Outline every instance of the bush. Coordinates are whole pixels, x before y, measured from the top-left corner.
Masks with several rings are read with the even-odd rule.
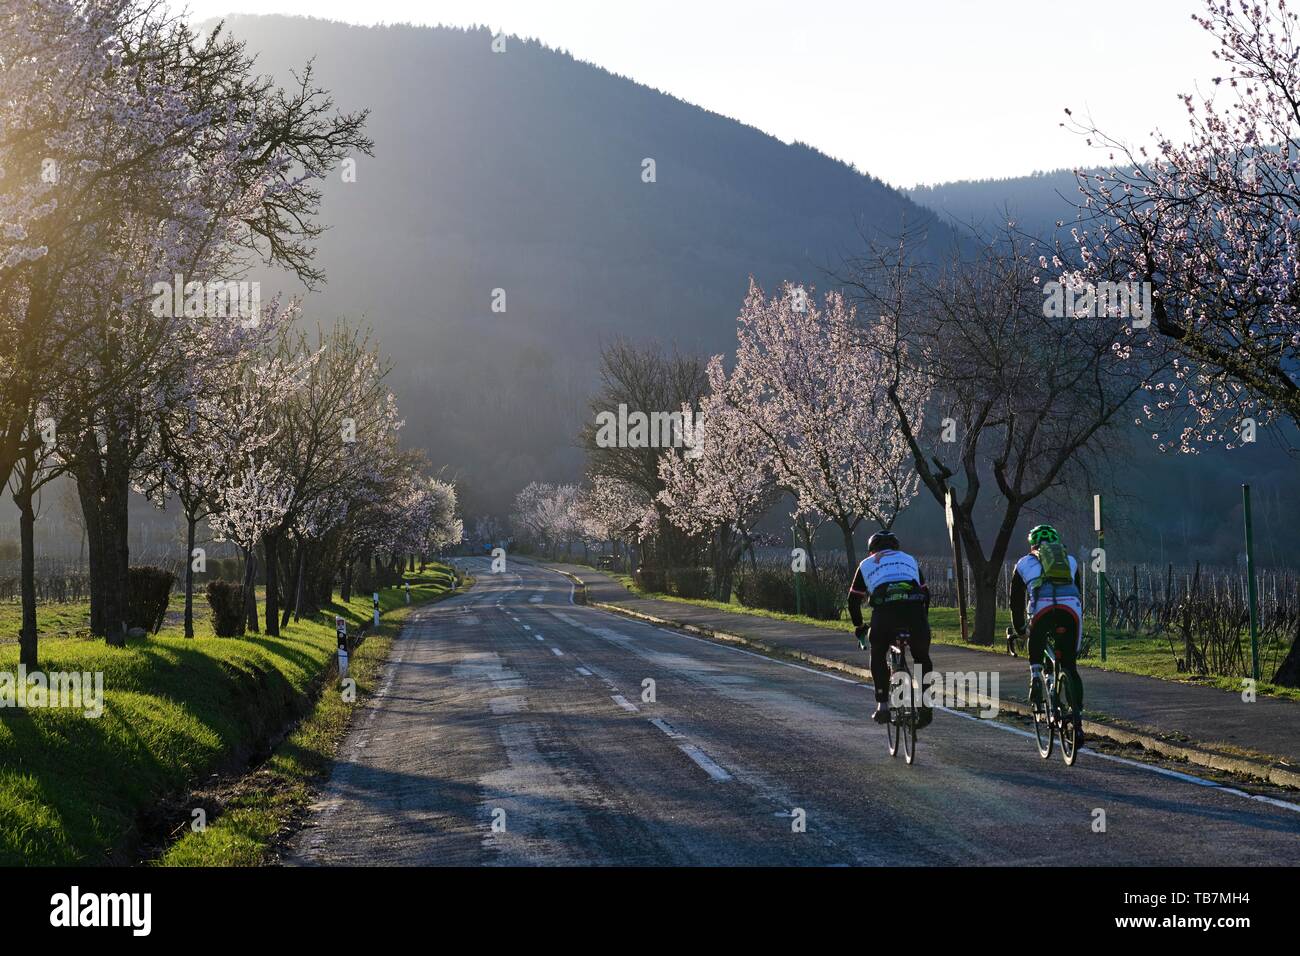
[[[634,573],[633,577],[635,583],[641,590],[652,593],[666,593],[666,584],[664,572],[660,570],[646,567],[640,567]]]
[[[213,580],[207,585],[206,594],[211,611],[214,632],[219,637],[235,637],[245,634],[244,591],[242,585],[222,580]]]
[[[761,566],[743,574],[735,584],[736,599],[744,606],[781,613],[794,614],[801,611],[803,615],[823,620],[840,620],[847,604],[847,586],[839,569],[821,569],[820,575],[804,574],[799,582],[801,593],[796,595],[794,573],[785,566]]]
[[[712,597],[711,574],[707,568],[684,567],[671,569],[666,574],[669,593],[688,599],[700,599]]]
[[[795,612],[795,597],[792,574],[773,567],[760,567],[743,575],[736,583],[735,588],[737,600],[744,606],[752,608],[791,614]]]
[[[174,572],[152,566],[133,566],[128,569],[128,597],[127,622],[129,628],[141,628],[151,633],[157,633],[161,627],[166,613],[175,579]]]

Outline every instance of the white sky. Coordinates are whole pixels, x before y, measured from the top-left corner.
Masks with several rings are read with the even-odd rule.
[[[1189,19],[1203,0],[1091,0],[1086,5],[1050,0],[647,0],[173,0],[200,19],[231,12],[302,14],[359,23],[479,24],[530,38],[763,130],[785,141],[802,140],[898,187],[963,178],[1000,177],[1097,161],[1081,138],[1058,127],[1064,107],[1093,115],[1103,128],[1133,142],[1143,140],[1154,125],[1179,135],[1186,115],[1174,97],[1215,75],[1209,36]]]

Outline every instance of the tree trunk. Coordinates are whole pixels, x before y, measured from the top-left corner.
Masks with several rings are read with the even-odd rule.
[[[34,564],[34,529],[35,515],[32,503],[33,492],[31,486],[35,463],[30,457],[28,463],[29,467],[23,477],[20,489],[14,496],[20,512],[22,625],[20,635],[20,663],[32,670],[38,667],[38,640]]]
[[[194,556],[196,533],[196,519],[191,515],[187,514],[187,551],[185,577],[184,634],[186,638],[194,638],[193,612]]]
[[[851,581],[858,564],[854,536],[854,530],[856,523],[851,524],[846,521],[837,522],[843,533],[849,576]]]
[[[351,558],[345,558],[340,578],[340,602],[346,604],[351,600],[353,575],[355,559]]]
[[[255,549],[244,549],[245,563],[244,586],[246,621],[246,631],[250,633],[259,633],[260,629],[256,596],[256,572],[257,558]]]
[[[994,642],[994,634],[996,622],[996,597],[998,580],[996,572],[990,577],[985,568],[973,573],[975,589],[975,606],[974,627],[971,636],[971,643],[991,646]]]
[[[266,583],[265,598],[265,628],[268,636],[279,636],[280,630],[279,616],[280,610],[278,588],[278,564],[279,532],[268,532],[263,539]]]
[[[1289,652],[1278,668],[1272,682],[1281,686],[1296,688],[1300,686],[1300,622],[1297,622],[1296,635]]]
[[[300,619],[303,606],[304,570],[304,564],[306,549],[306,542],[300,539],[296,543],[296,556],[294,577],[295,581],[292,613],[294,622]],[[284,617],[281,625],[288,625],[290,608],[286,606]]]

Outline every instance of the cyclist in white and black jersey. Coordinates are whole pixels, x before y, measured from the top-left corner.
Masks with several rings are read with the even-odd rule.
[[[909,647],[923,677],[932,668],[929,651],[931,636],[928,621],[929,592],[915,558],[899,549],[898,538],[891,532],[883,531],[872,535],[868,543],[868,555],[857,567],[848,596],[848,608],[860,646],[865,649],[869,641],[871,652],[871,669],[877,707],[872,719],[881,724],[889,720],[889,672],[887,662],[888,649],[898,630],[909,632]],[[918,710],[917,727],[924,727],[933,720],[932,708],[921,706]],[[862,606],[865,599],[871,607],[870,624],[863,623]]]

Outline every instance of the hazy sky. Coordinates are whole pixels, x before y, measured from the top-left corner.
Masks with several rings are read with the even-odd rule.
[[[1216,73],[1207,34],[1189,20],[1204,0],[1091,0],[1087,4],[1044,0],[799,0],[650,0],[571,0],[175,0],[199,19],[230,12],[303,14],[360,23],[483,24],[510,34],[537,38],[552,47],[761,129],[786,141],[801,140],[896,185],[1012,175],[1091,162],[1095,156],[1079,137],[1059,127],[1065,107],[1092,114],[1106,130],[1138,142],[1157,124],[1177,137],[1185,122],[1175,94],[1194,89]]]

